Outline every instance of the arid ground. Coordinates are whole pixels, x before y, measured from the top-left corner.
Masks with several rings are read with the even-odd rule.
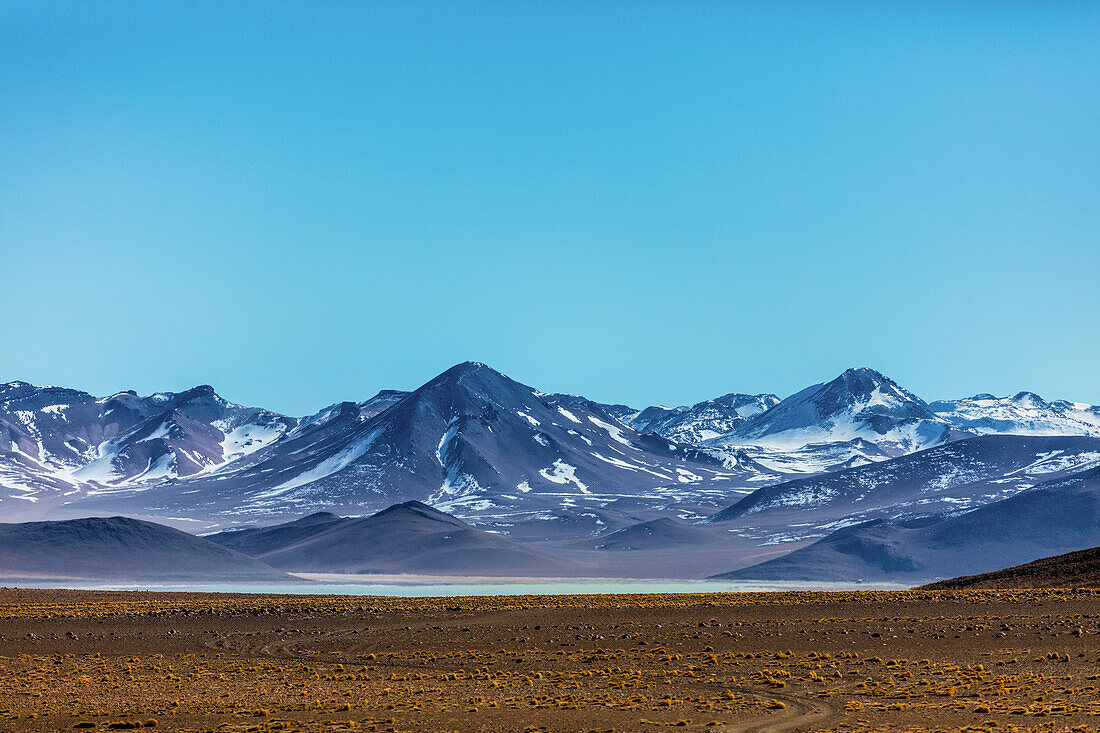
[[[108,730],[147,727],[176,731],[311,731],[352,729],[390,731],[645,731],[665,729],[750,730],[1100,730],[1100,590],[951,591],[404,598],[12,590],[0,590],[0,731]]]

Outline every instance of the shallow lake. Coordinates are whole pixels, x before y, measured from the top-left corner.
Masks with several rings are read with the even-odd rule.
[[[436,576],[408,576],[314,575],[300,575],[307,583],[189,583],[167,584],[121,582],[61,581],[50,583],[20,583],[19,587],[106,590],[133,590],[197,592],[399,596],[410,597],[590,594],[760,592],[802,590],[900,590],[911,586],[885,583],[823,583],[784,581],[720,581],[545,578],[475,578]]]

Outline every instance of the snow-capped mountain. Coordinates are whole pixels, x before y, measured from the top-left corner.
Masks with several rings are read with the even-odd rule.
[[[757,445],[738,446],[738,452],[765,470],[794,477],[834,472],[886,460],[894,457],[874,443],[860,437],[851,440],[820,443],[810,443],[800,447],[775,448]]]
[[[514,521],[559,513],[588,516],[595,525],[618,507],[655,511],[685,504],[707,514],[773,476],[731,450],[701,448],[637,432],[583,397],[541,393],[478,363],[464,363],[452,368],[411,393],[385,392],[363,403],[343,402],[302,420],[260,449],[211,471],[177,475],[154,485],[118,485],[108,494],[97,491],[75,494],[67,510],[106,511],[121,507],[150,516],[187,516],[219,519],[294,514],[321,508],[360,515],[401,501],[420,500],[466,517]],[[159,423],[146,421],[141,430],[126,433],[136,441],[156,433]],[[46,501],[48,492],[39,492],[33,498]]]
[[[929,410],[938,417],[966,430],[984,434],[990,433],[1032,435],[1083,435],[1100,436],[1100,407],[1086,404],[1059,400],[1048,403],[1039,396],[1031,392],[1022,391],[1011,397],[998,397],[988,394],[981,394],[966,399],[938,401],[929,404]]]
[[[539,393],[479,363],[464,363],[446,371],[348,435],[324,454],[330,456],[306,469],[308,483],[301,474],[256,495],[260,503],[295,503],[322,494],[330,504],[341,506],[386,505],[397,499],[416,499],[465,516],[492,515],[504,510],[511,516],[523,505],[534,511],[602,505],[627,496],[663,486],[675,487],[735,475],[726,465],[725,455],[638,434],[606,413],[595,403],[576,396]],[[266,456],[257,456],[259,471],[269,467]]]
[[[730,522],[743,530],[774,542],[820,537],[838,527],[878,518],[895,519],[965,511],[1006,498],[1043,482],[1100,466],[1100,438],[1077,436],[1033,436],[987,435],[956,441],[905,456],[842,471],[778,483],[760,489],[710,519],[716,522]]]
[[[142,398],[130,391],[99,399],[85,392],[57,387],[36,387],[21,381],[0,385],[0,485],[15,490],[8,494],[32,501],[43,486],[67,491],[83,485],[87,491],[106,491],[198,475],[233,462],[279,439],[297,425],[298,420],[264,410],[240,406],[219,397],[209,386],[201,386],[179,393],[159,393]]]
[[[781,401],[770,409],[746,421],[730,435],[712,439],[715,444],[752,444],[781,449],[797,449],[813,443],[845,442],[860,439],[873,443],[887,454],[896,456],[947,442],[957,436],[954,426],[932,413],[924,401],[875,370],[863,367],[849,369],[832,381],[807,388]]]
[[[786,398],[734,393],[689,407],[637,409],[594,402],[582,396],[541,392],[471,361],[455,366],[414,391],[384,390],[366,401],[337,403],[301,419],[227,402],[207,386],[141,397],[130,391],[100,398],[75,390],[16,382],[0,385],[0,519],[60,518],[108,512],[182,521],[200,520],[217,526],[290,517],[324,509],[357,516],[413,499],[520,536],[545,538],[551,524],[574,536],[588,536],[666,516],[697,521],[763,487],[797,484],[797,479],[848,483],[857,494],[870,484],[908,486],[891,459],[991,431],[1096,436],[1100,409],[1075,403],[1043,401],[1027,393],[1008,398],[979,397],[929,405],[876,371],[860,368]],[[1019,467],[1046,464],[1036,452],[1007,440],[1005,460],[989,462],[981,474],[991,496],[1018,489],[1033,472]],[[819,513],[816,500],[797,505],[810,521],[784,516],[784,521],[812,529],[787,532],[793,536],[866,514],[867,502]],[[951,454],[926,472],[926,481],[953,485],[973,472],[963,456]],[[943,506],[978,501],[969,494],[944,494],[936,498]],[[904,514],[918,497],[897,495],[896,510]],[[886,476],[858,468],[882,463]],[[753,502],[772,496],[767,490],[754,495]]]
[[[817,542],[773,560],[717,576],[728,579],[840,580],[867,579],[909,582],[985,572],[1069,551],[1095,547],[1100,541],[1100,468],[1096,467],[1059,476],[1013,496],[961,514],[951,514],[911,521],[878,520],[840,529]]]
[[[699,443],[729,434],[749,419],[766,411],[780,402],[777,396],[770,394],[752,395],[732,393],[711,400],[703,401],[694,405],[671,408],[659,406],[651,406],[633,415],[620,418],[639,432],[651,432],[680,442]]]

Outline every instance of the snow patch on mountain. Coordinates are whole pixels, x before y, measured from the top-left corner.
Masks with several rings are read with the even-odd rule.
[[[338,472],[345,468],[364,455],[374,442],[381,436],[384,429],[380,427],[363,438],[352,443],[336,454],[322,461],[312,468],[301,473],[296,477],[257,495],[257,498],[269,498],[274,497],[301,486],[309,484]]]
[[[700,443],[729,434],[748,419],[769,409],[780,401],[775,395],[752,395],[732,393],[715,399],[698,403],[692,406],[683,406],[672,408],[661,406],[650,406],[641,411],[621,418],[624,423],[641,432],[651,432],[673,440],[689,443]]]
[[[575,476],[577,468],[560,460],[555,460],[551,467],[538,470],[539,474],[544,478],[554,483],[565,485],[572,484],[576,486],[582,493],[589,494],[588,486]]]
[[[590,415],[587,420],[606,431],[611,439],[628,447],[635,448],[633,444],[623,436],[623,431],[619,428],[598,418]]]

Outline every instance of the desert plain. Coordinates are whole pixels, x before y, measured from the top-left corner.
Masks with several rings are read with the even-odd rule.
[[[775,731],[1026,731],[1100,730],[1100,590],[958,590],[409,598],[1,589],[0,594],[0,730],[21,732],[77,730],[260,731],[653,731],[666,730]]]

